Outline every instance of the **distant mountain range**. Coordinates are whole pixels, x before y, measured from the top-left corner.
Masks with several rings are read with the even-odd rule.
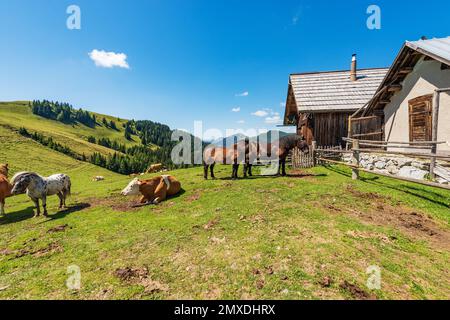
[[[265,143],[269,140],[273,140],[272,141],[276,140],[278,133],[278,138],[281,138],[292,134],[281,131],[272,130],[265,133],[261,134],[257,136],[249,137],[248,138],[252,141],[257,141],[257,137],[261,143]],[[237,133],[239,134],[232,135],[224,138],[217,139],[208,143],[213,145],[222,146],[225,138],[225,140],[225,146],[229,147],[230,146],[231,146],[237,142],[244,140],[248,137],[247,136],[241,133]]]

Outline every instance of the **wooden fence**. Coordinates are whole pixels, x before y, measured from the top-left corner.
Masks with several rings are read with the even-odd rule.
[[[314,147],[310,145],[310,149],[308,154],[304,153],[297,148],[293,149],[287,160],[288,164],[290,161],[292,168],[296,169],[309,168],[310,168],[315,166]]]
[[[425,159],[430,159],[430,176],[433,180],[435,176],[436,160],[438,160],[450,162],[450,156],[440,155],[436,154],[437,145],[445,143],[445,142],[430,141],[420,142],[388,142],[382,141],[360,140],[348,138],[343,139],[353,146],[350,150],[334,150],[331,152],[342,153],[348,153],[352,154],[352,162],[351,164],[340,161],[332,160],[320,156],[320,152],[316,154],[320,161],[344,165],[350,167],[352,170],[352,179],[358,180],[360,171],[388,177],[404,181],[450,190],[450,185],[445,185],[429,181],[428,181],[396,176],[366,169],[360,167],[360,153],[379,154],[386,154],[399,155]],[[391,151],[391,149],[421,149],[425,152],[409,151]],[[374,147],[374,149],[364,149],[364,147]],[[382,148],[388,150],[381,150],[376,148]]]
[[[450,163],[450,155],[440,155],[436,154],[437,145],[442,144],[447,142],[428,141],[422,142],[391,142],[353,139],[349,138],[344,138],[352,148],[350,149],[344,149],[340,146],[316,147],[315,143],[311,146],[308,154],[302,153],[298,148],[294,149],[288,159],[294,169],[309,168],[322,164],[330,163],[343,165],[352,168],[352,177],[354,180],[359,179],[359,172],[366,172],[396,179],[444,189],[450,190],[450,185],[441,184],[434,182],[403,177],[383,173],[365,169],[360,166],[360,153],[399,155],[422,159],[430,159],[430,176],[433,180],[436,172],[442,171],[447,172],[444,166],[439,165],[435,162],[438,161]],[[352,154],[352,163],[347,163],[343,161],[343,154]],[[392,149],[401,149],[405,150],[414,149],[411,151],[392,151]],[[424,150],[419,152],[416,150]]]
[[[343,156],[339,153],[334,152],[337,151],[343,151],[342,146],[324,146],[317,148],[314,142],[312,146],[311,146],[308,154],[302,152],[297,148],[294,149],[288,157],[287,161],[289,162],[294,169],[309,168],[313,167],[318,164],[322,164],[321,158],[326,158],[332,160],[341,160]]]

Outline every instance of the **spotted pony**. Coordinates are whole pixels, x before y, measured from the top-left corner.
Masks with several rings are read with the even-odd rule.
[[[71,194],[71,182],[70,177],[64,174],[57,174],[47,177],[43,177],[36,173],[32,172],[18,172],[11,180],[13,187],[11,193],[15,195],[26,193],[34,203],[36,208],[35,216],[40,216],[40,209],[39,200],[41,200],[44,211],[44,216],[48,215],[46,203],[47,196],[57,195],[60,200],[59,208],[61,209],[66,207],[66,198]]]

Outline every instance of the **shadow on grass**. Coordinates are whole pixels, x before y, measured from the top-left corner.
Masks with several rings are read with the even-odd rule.
[[[176,199],[180,197],[186,193],[187,192],[183,189],[181,189],[180,192],[175,195],[168,197],[167,196],[167,200],[171,200]]]
[[[34,206],[15,212],[7,212],[4,217],[0,217],[0,225],[5,225],[20,222],[34,217]]]
[[[292,178],[296,178],[317,177],[326,177],[329,175],[325,174],[309,174],[303,173],[305,174],[287,174],[286,176],[278,175],[255,175],[244,178],[245,177],[239,177],[236,179],[234,179],[230,177],[224,177],[212,179],[210,177],[209,180],[217,180],[228,181],[247,180],[268,179]]]
[[[7,213],[5,216],[0,218],[0,225],[5,225],[19,222],[30,219],[34,217],[34,213],[35,207],[33,206],[22,210],[14,212]],[[72,213],[81,211],[90,207],[92,205],[85,203],[78,203],[68,208],[53,214],[49,212],[48,221],[57,220],[63,218]],[[42,212],[41,215],[42,218]]]
[[[48,218],[51,220],[56,220],[61,219],[72,213],[78,212],[86,209],[91,207],[91,204],[85,203],[77,203],[70,207],[58,212],[55,214],[50,214]]]
[[[391,184],[386,181],[380,181],[380,177],[375,176],[370,178],[360,177],[360,181],[370,184],[402,192],[433,203],[442,207],[449,208],[450,206],[448,202],[442,201],[449,198],[449,197],[433,191],[426,187],[423,188],[405,184],[405,182],[398,180],[396,185]],[[323,166],[327,169],[341,175],[351,178],[351,173],[348,173],[336,167],[332,166]],[[395,179],[394,177],[391,179]]]

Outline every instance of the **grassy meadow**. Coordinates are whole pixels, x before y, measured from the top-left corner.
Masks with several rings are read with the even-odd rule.
[[[21,110],[7,113],[0,107],[0,163],[9,162],[13,174],[23,170],[32,170],[44,175],[62,172],[69,174],[73,181],[72,196],[68,201],[69,209],[57,212],[57,197],[50,197],[48,218],[33,218],[32,202],[24,195],[7,199],[6,216],[0,218],[0,299],[415,299],[450,299],[449,267],[450,263],[450,192],[365,174],[361,181],[352,181],[348,169],[337,166],[315,168],[303,171],[290,171],[290,177],[256,177],[230,181],[231,167],[221,166],[217,168],[217,180],[204,181],[201,167],[170,172],[182,182],[184,193],[157,206],[131,208],[134,199],[120,196],[120,190],[130,181],[129,177],[116,174],[90,164],[79,162],[22,137],[2,124],[14,122],[40,131],[57,132],[51,128],[60,124],[41,119],[35,124],[32,115],[21,116]],[[370,290],[366,287],[368,266],[378,266],[381,271],[381,290]],[[81,271],[81,290],[69,290],[66,285],[69,275],[67,267],[77,265]],[[85,134],[76,128],[64,128],[72,142]],[[106,181],[92,182],[92,176],[103,175]]]

